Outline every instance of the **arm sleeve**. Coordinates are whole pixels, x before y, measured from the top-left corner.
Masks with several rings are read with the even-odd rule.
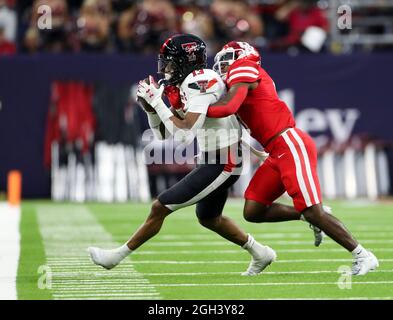
[[[246,97],[248,92],[248,88],[244,86],[240,86],[242,87],[238,87],[235,94],[230,101],[225,104],[221,105],[210,106],[208,109],[207,116],[213,118],[219,118],[226,117],[230,115],[235,114],[238,110]]]
[[[163,136],[160,129],[160,125],[162,122],[160,118],[156,113],[146,112],[148,118],[148,122],[150,127],[152,130],[155,137],[159,140],[164,140],[170,136],[170,135],[169,131],[168,131],[165,126],[165,136]]]

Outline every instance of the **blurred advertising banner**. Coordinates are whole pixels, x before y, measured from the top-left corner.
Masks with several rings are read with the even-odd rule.
[[[54,99],[54,85],[60,93],[76,85],[81,87],[72,89],[84,99],[85,128],[74,128],[72,132],[84,132],[82,149],[89,150],[90,138],[100,142],[98,150],[91,152],[91,161],[108,146],[117,144],[119,139],[126,148],[117,147],[113,154],[127,154],[128,146],[134,148],[130,157],[138,157],[138,136],[148,127],[143,112],[130,106],[134,101],[135,84],[149,74],[156,75],[156,56],[74,54],[76,55],[44,55],[4,57],[0,59],[0,190],[5,190],[7,172],[14,169],[22,172],[24,184],[22,193],[24,197],[48,197],[51,193],[51,176],[48,167],[49,152],[58,150],[61,158],[61,149],[50,150],[48,146],[48,119]],[[392,88],[393,54],[357,54],[342,56],[304,54],[295,56],[262,53],[262,65],[274,79],[281,98],[286,101],[295,114],[298,126],[308,132],[314,137],[320,152],[321,183],[326,195],[333,198],[342,196],[348,198],[360,196],[374,197],[381,194],[391,193],[392,155],[393,134],[391,129],[393,116],[393,92]],[[129,137],[130,130],[119,131],[120,139],[110,135],[120,126],[111,124],[110,114],[117,112],[126,122],[131,119],[133,124],[127,123],[132,128],[138,128]],[[383,168],[376,170],[362,170],[366,167]],[[374,187],[364,187],[363,181]],[[334,169],[335,175],[327,174]]]

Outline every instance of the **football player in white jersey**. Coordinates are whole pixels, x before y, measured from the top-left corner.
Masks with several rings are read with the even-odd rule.
[[[158,233],[166,217],[173,212],[184,207],[196,204],[196,214],[201,225],[217,233],[221,236],[247,250],[251,255],[251,262],[247,270],[241,275],[257,275],[277,257],[274,250],[257,242],[251,235],[244,233],[230,218],[221,215],[228,196],[228,188],[236,182],[239,176],[238,170],[242,164],[242,158],[240,146],[241,130],[237,119],[233,116],[215,119],[206,117],[208,106],[219,99],[225,92],[225,85],[219,75],[212,70],[206,68],[206,44],[196,36],[188,34],[179,34],[167,39],[161,48],[159,56],[159,73],[164,74],[166,84],[176,89],[181,98],[181,106],[169,109],[162,99],[165,86],[159,86],[150,75],[149,81],[140,81],[138,88],[138,96],[147,112],[149,124],[158,138],[164,139],[171,135],[192,142],[196,136],[201,154],[197,167],[179,182],[159,195],[152,205],[148,218],[123,246],[110,250],[106,250],[94,247],[89,248],[90,256],[94,263],[108,269],[113,268],[132,252]]]

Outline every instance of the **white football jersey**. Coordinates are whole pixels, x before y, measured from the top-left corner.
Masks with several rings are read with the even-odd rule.
[[[225,84],[219,75],[214,71],[210,69],[201,69],[189,74],[182,83],[180,87],[180,91],[181,99],[184,105],[183,110],[178,110],[178,114],[182,117],[188,112],[199,113],[206,115],[209,106],[219,100],[226,92],[226,88]],[[212,151],[227,147],[237,142],[241,139],[241,128],[236,116],[232,115],[224,118],[206,118],[202,128],[198,130],[196,135],[199,147],[202,152]]]

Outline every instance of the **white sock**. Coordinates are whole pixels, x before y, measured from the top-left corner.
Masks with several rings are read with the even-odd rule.
[[[132,251],[127,245],[128,244],[125,244],[115,250],[124,258],[128,256]]]
[[[241,247],[246,250],[251,254],[253,258],[257,259],[261,257],[261,252],[264,252],[264,246],[259,243],[249,234],[248,235],[248,241]]]
[[[354,258],[359,257],[365,256],[367,255],[367,251],[366,249],[361,246],[363,245],[358,244],[358,246],[351,252]]]

